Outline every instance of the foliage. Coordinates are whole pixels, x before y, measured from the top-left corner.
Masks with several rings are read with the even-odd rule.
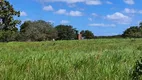
[[[142,26],[142,22],[140,22],[139,25],[140,29]]]
[[[42,41],[55,39],[57,36],[57,31],[54,29],[52,24],[48,22],[46,22],[42,20],[37,20],[39,21],[35,21],[31,22],[33,21],[28,21],[24,22],[21,26],[20,32],[22,37],[22,40],[27,41]]]
[[[0,41],[3,42],[15,41],[17,37],[18,33],[17,35],[18,32],[13,31],[9,30],[5,31],[4,30],[0,30]]]
[[[94,39],[94,35],[91,31],[87,30],[84,31],[83,29],[80,33],[83,35],[81,36],[85,38],[83,39]]]
[[[17,16],[19,17],[20,15],[20,11],[15,11],[12,5],[6,0],[2,0],[0,3],[0,21],[1,19],[0,28],[2,30],[13,30],[14,29],[15,30],[17,24],[20,24],[20,21],[18,20],[14,20],[14,18],[12,17]]]
[[[123,35],[124,36],[129,37],[138,38],[142,37],[142,33],[141,35],[142,32],[141,32],[139,27],[138,26],[134,26],[132,27],[131,27],[126,30],[125,31]]]
[[[125,37],[136,38],[142,38],[142,22],[138,25],[140,26],[132,26],[124,31],[123,35],[121,36]]]
[[[141,74],[142,76],[142,57],[141,60],[139,60],[137,61],[135,66],[134,69],[132,76],[133,80],[140,80]]]
[[[122,35],[114,35],[112,36],[95,36],[95,39],[101,39],[105,38],[106,39],[119,38],[123,38]]]
[[[58,38],[56,39],[61,40],[72,40],[77,39],[77,37],[78,31],[75,29],[70,25],[59,25],[55,27],[58,32]]]
[[[14,20],[14,16],[18,16],[19,17],[20,16],[20,12],[19,11],[15,11],[12,5],[6,0],[1,0],[0,5],[0,41],[6,42],[11,41],[15,41],[17,34],[18,28],[17,30],[17,26],[16,28],[17,24],[20,24],[20,21],[18,20]]]

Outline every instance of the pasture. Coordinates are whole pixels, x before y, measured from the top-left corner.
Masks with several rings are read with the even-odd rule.
[[[74,40],[70,41],[57,41],[53,42],[51,41],[44,42],[18,42],[0,43],[0,80],[129,80],[131,79],[130,74],[131,74],[136,61],[138,59],[142,56],[142,39],[97,39],[93,40],[82,40],[78,41]]]

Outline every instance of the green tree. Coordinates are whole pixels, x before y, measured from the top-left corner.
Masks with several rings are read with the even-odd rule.
[[[20,28],[21,39],[25,41],[40,41],[49,40],[56,39],[57,35],[57,32],[55,28],[53,28],[53,25],[51,23],[43,21],[44,20],[39,20],[37,21],[32,21],[34,22],[30,21],[26,21],[20,26],[21,30]]]
[[[139,27],[137,26],[133,26],[129,28],[124,31],[123,36],[124,37],[139,38],[142,37],[142,35]]]
[[[94,35],[91,31],[87,30],[84,31],[83,29],[80,33],[81,33],[83,38],[86,39],[94,39]]]
[[[15,11],[12,5],[6,0],[1,0],[0,3],[0,41],[13,41],[17,34],[18,30],[16,26],[18,25],[16,24],[20,24],[20,21],[18,20],[14,20],[14,18],[12,17],[17,16],[19,17],[20,15],[20,11]]]
[[[13,41],[17,40],[18,32],[13,31],[9,30],[5,31],[4,30],[0,30],[0,41],[2,42],[6,42]]]
[[[12,5],[6,0],[2,0],[0,3],[0,29],[2,30],[6,30],[4,31],[9,30],[18,30],[16,27],[17,24],[20,24],[20,21],[18,20],[14,20],[14,18],[12,17],[17,16],[19,17],[20,15],[20,11],[15,11]]]
[[[140,22],[139,25],[140,31],[142,36],[142,22]]]
[[[139,25],[139,27],[142,27],[142,22],[140,22]]]
[[[77,37],[78,31],[70,25],[59,25],[55,27],[58,32],[58,38],[56,39],[61,40],[72,40],[77,39]]]

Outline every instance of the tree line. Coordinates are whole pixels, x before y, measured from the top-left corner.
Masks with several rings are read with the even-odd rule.
[[[76,28],[72,28],[74,27],[70,25],[60,25],[54,26],[52,23],[41,20],[33,21],[26,21],[22,24],[20,26],[20,30],[17,29],[19,28],[15,27],[21,23],[21,21],[19,20],[15,20],[14,17],[16,16],[20,17],[20,11],[18,11],[14,10],[13,6],[6,0],[1,0],[0,3],[0,40],[1,42],[16,41],[45,41],[54,39],[59,40],[74,40],[78,39],[78,34],[82,34],[82,37],[85,39],[103,38],[120,38],[124,37],[124,38],[128,37],[133,38],[142,38],[142,21],[139,26],[133,26],[125,30],[123,34],[122,35],[110,36],[94,36],[94,35],[91,31],[87,30],[82,30],[80,33]]]
[[[122,37],[129,38],[127,37],[132,38],[142,38],[142,21],[141,23],[140,21],[139,26],[131,26],[130,28],[126,29],[122,35]]]
[[[124,31],[123,34],[110,36],[95,36],[95,38],[142,38],[142,22],[140,22],[138,26],[131,26]]]
[[[52,23],[41,20],[37,20],[39,21],[25,21],[20,27],[20,36],[19,40],[20,39],[23,41],[45,41],[54,39],[59,40],[74,40],[78,39],[78,37],[79,31],[74,28],[72,27],[74,26],[68,25],[58,25],[54,27]],[[89,37],[86,37],[86,39],[90,39],[94,38],[94,35],[89,35],[91,34],[85,36],[91,36],[91,37],[87,38]],[[94,34],[91,32],[90,32],[90,33]],[[88,33],[83,33],[86,34]],[[87,29],[86,31],[88,31]]]
[[[20,26],[20,30],[17,29],[19,28],[15,27],[21,23],[21,21],[19,20],[14,20],[15,15],[16,16],[20,17],[20,11],[18,11],[14,10],[13,6],[8,2],[10,1],[5,0],[1,0],[0,3],[0,40],[1,42],[16,41],[43,41],[55,39],[58,40],[76,40],[78,37],[79,31],[76,29],[72,27],[74,26],[68,25],[61,25],[53,26],[53,24],[52,23],[41,20],[33,21],[26,21],[22,24]],[[92,39],[94,38],[94,34],[91,31],[87,30],[83,31],[81,31],[84,38],[85,39]]]

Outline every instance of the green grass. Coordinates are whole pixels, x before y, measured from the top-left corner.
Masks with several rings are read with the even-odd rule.
[[[129,80],[131,79],[130,75],[137,59],[142,56],[142,39],[138,39],[134,40],[130,39],[97,39],[95,40],[91,40],[71,41],[67,41],[45,42],[18,42],[0,43],[0,80]]]

